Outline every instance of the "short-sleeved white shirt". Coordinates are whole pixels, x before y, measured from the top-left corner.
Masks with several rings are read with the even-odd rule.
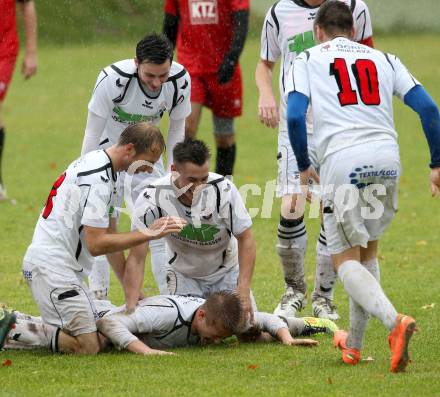
[[[99,116],[108,119],[100,143],[100,147],[108,147],[116,143],[123,130],[131,124],[142,121],[158,124],[165,112],[169,113],[170,118],[175,120],[184,119],[191,113],[190,95],[191,89],[191,80],[189,75],[182,65],[172,62],[168,80],[162,85],[159,94],[149,93],[141,83],[137,72],[137,68],[133,59],[127,59],[113,64],[103,69],[99,75],[89,104],[88,109]]]
[[[239,235],[252,226],[252,222],[238,191],[233,183],[219,174],[209,173],[208,181],[201,192],[197,201],[190,207],[183,204],[178,198],[178,190],[172,180],[172,174],[168,174],[157,180],[140,194],[135,204],[135,209],[133,229],[149,226],[157,219],[164,216],[178,216],[188,221],[188,223],[179,234],[172,234],[165,237],[171,267],[187,277],[203,277],[208,276],[223,268],[230,268],[238,264],[237,240],[234,236]]]
[[[280,0],[271,7],[267,13],[262,30],[261,41],[260,59],[275,62],[282,57],[281,63],[279,80],[280,100],[280,130],[287,133],[286,114],[286,101],[284,96],[286,84],[286,78],[291,68],[296,57],[303,51],[314,46],[313,25],[319,6],[315,7],[311,7],[301,0]],[[355,32],[355,41],[360,41],[368,39],[372,36],[372,29],[370,16],[368,8],[362,0],[341,0],[349,6],[353,13]]]
[[[48,268],[58,273],[62,273],[67,268],[86,274],[90,273],[93,263],[93,258],[87,248],[83,228],[87,226],[101,228],[107,228],[113,207],[113,202],[116,191],[117,174],[114,170],[111,160],[104,150],[91,151],[73,162],[54,184],[52,188],[46,204],[41,213],[36,226],[31,244],[28,248],[23,261]]]
[[[392,98],[394,94],[402,99],[408,91],[419,83],[409,72],[397,57],[379,51],[342,37],[339,37],[305,51],[296,58],[292,73],[287,79],[286,100],[290,92],[297,91],[309,97],[313,108],[314,140],[319,164],[330,154],[348,147],[372,141],[385,140],[397,140],[397,134],[394,128]]]

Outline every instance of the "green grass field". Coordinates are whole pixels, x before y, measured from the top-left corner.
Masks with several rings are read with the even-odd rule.
[[[400,189],[400,210],[379,248],[383,288],[399,310],[415,316],[420,332],[413,338],[412,349],[413,362],[406,374],[393,375],[388,372],[389,362],[387,332],[377,320],[371,320],[362,356],[374,358],[355,367],[343,366],[328,337],[319,337],[321,344],[317,349],[287,348],[280,345],[256,346],[232,344],[205,348],[181,349],[174,357],[141,357],[123,353],[104,354],[96,357],[64,356],[41,352],[0,352],[0,359],[0,396],[141,396],[322,396],[394,396],[411,395],[440,396],[440,334],[439,199],[431,199],[428,188],[428,150],[417,116],[398,102],[395,108],[396,127],[399,132],[404,173]],[[14,201],[0,203],[0,300],[20,310],[36,314],[37,308],[21,276],[21,261],[26,248],[30,242],[37,217],[53,182],[69,163],[79,155],[89,97],[100,68],[116,60],[133,56],[134,44],[42,47],[40,51],[40,67],[38,76],[24,83],[17,72],[3,111],[8,133],[3,168],[9,195]],[[235,181],[239,185],[255,183],[262,187],[276,176],[276,132],[259,125],[256,112],[257,96],[253,76],[258,54],[258,42],[249,41],[242,59],[245,83],[245,113],[237,122],[238,156]],[[253,287],[260,310],[272,311],[283,291],[281,272],[274,248],[279,204],[275,201],[271,219],[254,218],[254,230],[257,242],[257,264]],[[438,36],[425,35],[411,37],[397,36],[376,37],[376,47],[397,54],[440,104]],[[314,251],[319,222],[312,220],[308,222],[309,244],[307,259],[307,274],[309,294],[313,289]],[[342,318],[340,327],[348,326],[348,299],[339,284],[335,300]],[[205,112],[199,136],[212,144],[210,112]],[[122,291],[113,279],[111,297],[115,304],[122,304]],[[261,197],[248,197],[247,206],[261,208]],[[145,282],[148,294],[155,294],[151,275],[147,274]],[[1,366],[6,359],[13,361],[11,366]],[[422,307],[433,303],[437,305],[427,309]],[[309,305],[303,314],[311,315]],[[121,228],[128,226],[125,218]]]

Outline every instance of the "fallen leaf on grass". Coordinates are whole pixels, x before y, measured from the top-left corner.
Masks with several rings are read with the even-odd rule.
[[[258,365],[254,364],[251,364],[246,367],[249,369],[250,369],[254,370],[258,368]]]
[[[330,377],[327,378],[327,383],[331,385],[333,384],[332,378]]]
[[[417,241],[416,244],[418,246],[426,246],[428,244],[427,241],[423,240],[419,240],[421,241]]]
[[[435,303],[430,303],[432,304],[425,305],[420,308],[425,310],[429,309],[433,309],[435,307]]]
[[[57,164],[55,162],[51,162],[50,164],[49,162],[49,168],[52,170],[56,170],[57,168]]]
[[[3,367],[11,366],[12,365],[12,361],[9,359],[5,360],[2,364],[2,368]]]

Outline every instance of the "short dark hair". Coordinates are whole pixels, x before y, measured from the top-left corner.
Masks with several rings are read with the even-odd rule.
[[[118,145],[121,146],[132,143],[134,146],[136,154],[146,153],[149,149],[154,151],[158,148],[162,153],[165,149],[165,141],[158,127],[146,122],[140,122],[128,126],[121,134],[118,141]]]
[[[162,34],[153,33],[146,36],[140,41],[138,43],[136,47],[136,57],[140,63],[145,63],[162,64],[168,60],[172,61],[173,57],[173,46],[171,42],[166,35]]]
[[[200,308],[205,310],[206,320],[207,323],[216,327],[220,327],[232,334],[236,334],[241,333],[245,319],[245,313],[240,298],[236,293],[229,291],[219,291],[208,296],[204,304]]]
[[[185,140],[175,145],[173,152],[174,163],[181,163],[190,162],[199,166],[203,165],[209,160],[210,156],[210,152],[208,147],[203,141],[199,140],[195,140],[191,138],[185,138]]]
[[[320,7],[314,22],[314,25],[320,26],[329,36],[333,36],[339,33],[350,35],[354,24],[351,9],[344,3],[337,0],[327,0]]]

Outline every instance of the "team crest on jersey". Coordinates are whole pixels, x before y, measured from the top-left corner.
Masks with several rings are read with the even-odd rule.
[[[189,0],[188,2],[190,19],[192,25],[207,24],[218,24],[218,11],[217,0]]]
[[[326,45],[322,45],[321,48],[321,52],[328,52],[331,46],[330,44],[324,44]]]

